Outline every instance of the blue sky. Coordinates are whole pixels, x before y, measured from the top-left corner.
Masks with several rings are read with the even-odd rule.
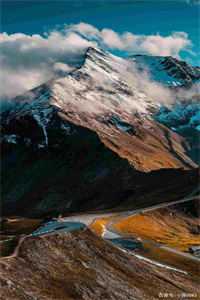
[[[2,2],[2,30],[9,33],[20,32],[29,34],[38,33],[42,34],[45,31],[67,24],[83,22],[91,24],[100,29],[105,28],[110,28],[120,33],[126,31],[132,32],[135,34],[143,34],[147,35],[160,33],[162,35],[168,35],[174,31],[183,31],[187,33],[194,46],[193,51],[197,53],[199,46],[199,33],[198,22],[200,5],[191,4],[199,1],[175,1],[149,0],[145,1],[139,0],[89,0],[57,1],[47,0],[11,1],[7,0]],[[198,63],[198,59],[189,55],[194,64]],[[184,52],[181,57],[188,58]]]
[[[96,43],[107,50],[122,56],[141,53],[151,55],[173,55],[194,65],[200,65],[199,34],[199,14],[200,6],[199,0],[98,0],[66,0],[62,1],[50,0],[29,0],[25,1],[11,0],[2,0],[1,5],[2,13],[0,43],[1,50],[0,57],[2,63],[1,68],[1,73],[4,89],[0,97],[12,97],[25,91],[51,78],[57,69],[67,70],[76,62],[87,47]]]

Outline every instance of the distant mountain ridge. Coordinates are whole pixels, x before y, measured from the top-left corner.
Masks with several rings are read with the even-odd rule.
[[[184,61],[182,61],[170,56],[166,57],[158,56],[138,55],[134,55],[129,59],[134,61],[139,71],[143,71],[147,70],[151,78],[156,81],[160,82],[165,85],[171,87],[189,87],[193,84],[200,81],[200,67],[196,67],[190,65]]]

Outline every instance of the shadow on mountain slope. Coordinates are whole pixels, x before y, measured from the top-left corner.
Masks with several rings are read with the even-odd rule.
[[[135,170],[127,160],[122,158],[105,146],[96,133],[86,128],[70,124],[70,129],[73,133],[66,137],[57,132],[52,132],[49,139],[55,134],[55,138],[60,140],[57,145],[55,142],[46,149],[40,149],[26,146],[22,143],[13,144],[3,143],[2,147],[3,203],[3,215],[10,215],[14,214],[28,216],[37,216],[57,215],[60,213],[94,210],[115,209],[128,209],[139,208],[153,205],[159,203],[177,200],[184,197],[195,189],[198,183],[198,169],[189,170],[177,169],[163,169],[147,173]]]

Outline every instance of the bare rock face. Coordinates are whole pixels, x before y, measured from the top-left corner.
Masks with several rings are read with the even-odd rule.
[[[116,299],[120,300],[133,299],[139,299],[143,300],[150,299],[158,299],[158,293],[170,292],[176,294],[183,292],[197,293],[198,287],[197,283],[187,276],[178,272],[166,269],[162,270],[155,266],[138,259],[125,253],[99,238],[88,230],[78,231],[77,232],[57,234],[35,238],[27,237],[21,244],[18,250],[17,256],[1,259],[0,266],[1,299],[25,299],[31,300],[35,299],[50,300],[72,299],[77,300],[91,300],[96,299],[103,300]]]

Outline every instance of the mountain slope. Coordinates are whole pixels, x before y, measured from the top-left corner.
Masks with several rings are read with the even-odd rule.
[[[200,67],[195,67],[190,65],[185,62],[172,57],[164,57],[141,55],[137,55],[130,58],[131,61],[134,61],[136,68],[139,72],[146,72],[149,78],[154,81],[168,87],[173,93],[174,101],[169,105],[170,101],[163,102],[163,104],[155,114],[155,119],[183,137],[190,143],[190,148],[188,154],[198,165],[200,161],[199,155],[200,145],[200,100],[199,95],[200,73]]]
[[[179,136],[153,120],[152,114],[159,109],[159,104],[155,104],[145,93],[139,90],[137,86],[134,86],[134,77],[129,68],[126,67],[127,61],[96,49],[89,48],[86,54],[85,61],[82,67],[64,77],[53,80],[41,86],[22,96],[17,98],[18,105],[12,110],[4,114],[2,120],[3,140],[9,142],[15,143],[19,140],[25,144],[35,145],[37,147],[42,148],[49,146],[58,142],[54,133],[55,143],[52,139],[50,132],[55,131],[55,127],[68,137],[70,130],[66,125],[66,121],[81,126],[88,128],[97,133],[105,145],[124,158],[128,159],[131,164],[137,169],[147,171],[155,169],[174,167],[181,167],[188,168],[196,166],[185,153],[187,149],[187,143]]]
[[[200,164],[200,154],[199,156],[200,150],[200,105],[199,101],[187,101],[186,103],[182,102],[183,103],[176,103],[173,107],[169,108],[163,107],[157,112],[155,116],[156,120],[163,124],[172,130],[178,133],[186,139],[189,143],[191,147],[188,152],[189,156],[197,163]]]
[[[2,210],[4,215],[27,215],[31,216],[52,215],[57,215],[60,213],[84,210],[99,210],[107,208],[116,208],[120,206],[123,209],[128,208],[142,207],[166,201],[172,201],[184,197],[191,192],[196,186],[198,182],[198,172],[195,170],[188,171],[171,169],[168,170],[164,169],[146,173],[134,169],[127,160],[123,159],[104,145],[96,134],[88,129],[74,125],[69,123],[73,134],[66,137],[65,135],[58,135],[55,128],[56,137],[60,143],[52,146],[47,150],[24,146],[23,144],[4,144],[2,147],[2,153],[3,157],[2,166],[3,182],[2,197],[3,203]]]
[[[195,67],[191,66],[185,62],[170,56],[168,57],[155,56],[141,55],[136,55],[130,58],[130,59],[134,61],[139,71],[148,71],[150,78],[154,80],[170,87],[189,87],[193,84],[200,81],[200,67]]]
[[[103,300],[115,299],[122,300],[130,299],[147,300],[151,299],[156,300],[159,292],[166,293],[180,294],[184,292],[197,294],[198,290],[198,281],[187,275],[180,272],[153,265],[133,256],[123,252],[104,240],[97,237],[90,230],[83,230],[70,233],[47,235],[40,237],[28,237],[20,244],[18,256],[15,257],[5,258],[0,261],[0,267],[1,299],[22,299],[31,300],[35,299],[52,300],[56,299],[77,300],[92,300],[96,299]]]
[[[3,186],[3,213],[7,215],[12,214],[29,215],[49,215],[83,210],[112,208],[121,209],[147,206],[184,197],[196,187],[198,179],[198,172],[194,169],[197,165],[186,155],[187,143],[180,136],[154,120],[152,115],[160,108],[134,85],[134,79],[130,73],[131,68],[126,69],[127,61],[96,49],[89,48],[85,57],[85,62],[80,68],[65,76],[51,81],[31,91],[16,99],[17,105],[2,115],[2,164]]]

